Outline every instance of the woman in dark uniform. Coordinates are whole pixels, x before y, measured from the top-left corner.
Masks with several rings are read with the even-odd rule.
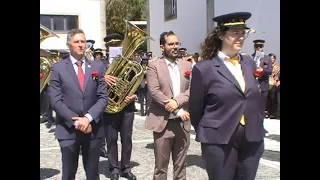
[[[263,115],[264,107],[260,90],[257,81],[253,75],[254,69],[252,66],[252,57],[239,54],[244,42],[246,25],[245,21],[251,17],[251,14],[247,12],[239,12],[224,15],[213,18],[217,25],[213,32],[206,38],[202,48],[202,56],[203,60],[199,61],[193,68],[192,73],[189,102],[189,110],[191,122],[196,131],[196,140],[201,143],[202,155],[205,162],[206,170],[210,180],[254,180],[258,168],[259,162],[264,150],[264,140]]]

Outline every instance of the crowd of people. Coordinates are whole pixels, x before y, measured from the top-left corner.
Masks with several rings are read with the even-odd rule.
[[[55,136],[59,143],[61,149],[62,163],[62,180],[74,180],[78,166],[78,158],[81,150],[87,180],[99,180],[99,156],[108,158],[111,180],[118,180],[121,176],[131,180],[135,180],[136,176],[132,173],[130,163],[132,148],[132,132],[136,100],[141,105],[140,114],[145,117],[145,128],[153,132],[154,144],[154,180],[166,180],[170,155],[173,162],[173,180],[186,180],[186,157],[190,144],[190,131],[192,125],[196,133],[196,141],[201,142],[201,150],[209,180],[254,180],[256,175],[260,159],[264,151],[264,138],[267,132],[263,126],[264,117],[275,118],[279,116],[280,99],[280,66],[275,62],[276,58],[275,54],[264,55],[264,40],[259,39],[254,41],[254,53],[250,55],[241,51],[246,35],[247,26],[245,22],[252,16],[250,12],[239,12],[221,15],[213,18],[217,25],[213,31],[204,41],[201,45],[202,52],[191,55],[187,53],[187,49],[180,47],[179,36],[172,31],[167,31],[160,34],[160,49],[162,53],[161,57],[152,56],[152,52],[136,51],[130,59],[142,65],[144,77],[136,93],[127,95],[124,100],[128,105],[118,113],[105,112],[109,100],[107,90],[118,82],[119,78],[104,73],[121,53],[122,42],[124,37],[120,34],[115,33],[107,35],[104,39],[108,52],[105,56],[101,48],[91,49],[95,60],[88,60],[85,55],[87,42],[94,44],[94,40],[86,40],[84,31],[80,29],[74,29],[68,32],[67,39],[68,53],[61,53],[52,51],[51,55],[61,59],[51,66],[50,80],[41,94],[41,108],[40,121],[49,128],[55,125]],[[119,164],[118,157],[118,133],[121,137],[121,159]],[[52,115],[53,110],[56,114],[56,119]]]

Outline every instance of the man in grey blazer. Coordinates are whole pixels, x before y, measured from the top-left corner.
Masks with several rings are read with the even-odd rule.
[[[74,29],[67,33],[67,45],[70,51],[70,56],[63,61],[55,64],[51,67],[50,83],[49,90],[50,101],[56,114],[56,126],[55,135],[59,142],[62,155],[62,180],[74,180],[78,165],[79,152],[81,147],[84,168],[86,173],[86,180],[95,180],[99,179],[98,168],[99,170],[99,156],[101,144],[101,138],[105,137],[100,118],[102,113],[107,105],[107,87],[104,79],[105,67],[101,61],[88,61],[84,56],[86,45],[85,33],[80,29]]]
[[[178,51],[180,43],[177,36],[171,31],[168,32],[163,32],[160,36],[160,48],[164,57],[148,63],[147,76],[147,84],[151,97],[151,101],[145,122],[145,128],[149,130],[153,131],[153,135],[155,147],[154,149],[155,161],[153,180],[167,180],[167,174],[168,166],[170,159],[170,155],[172,152],[173,170],[173,180],[186,180],[186,157],[190,142],[190,134],[191,124],[189,118],[189,113],[187,113],[189,96],[189,85],[191,68],[191,63],[180,59]]]

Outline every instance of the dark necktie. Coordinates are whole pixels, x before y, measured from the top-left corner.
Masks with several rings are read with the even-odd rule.
[[[78,67],[78,74],[77,72],[78,79],[80,86],[80,87],[83,92],[84,84],[84,73],[82,69],[82,63],[84,62],[80,61],[76,61],[78,62],[76,63]]]

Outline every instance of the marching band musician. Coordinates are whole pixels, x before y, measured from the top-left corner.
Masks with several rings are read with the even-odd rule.
[[[272,63],[271,58],[267,55],[264,54],[264,46],[265,40],[259,39],[253,41],[254,45],[254,49],[255,51],[252,55],[254,62],[256,66],[256,71],[262,73],[261,77],[258,78],[259,85],[260,91],[261,89],[261,94],[263,98],[262,100],[264,105],[264,108],[262,112],[264,118],[266,115],[266,111],[265,113],[268,93],[269,87],[269,77],[272,73]],[[265,133],[269,133],[268,132],[265,128]]]
[[[138,89],[138,100],[140,104],[140,112],[141,116],[145,116],[146,114],[147,109],[147,105],[149,104],[148,100],[149,100],[147,95],[148,93],[146,77],[146,72],[147,74],[146,67],[147,67],[149,58],[146,56],[142,56],[141,59],[141,64],[145,72],[144,73],[144,78],[140,85]]]
[[[41,123],[46,122],[47,122],[46,127],[47,129],[51,128],[54,123],[53,112],[52,106],[51,106],[48,92],[48,88],[49,84],[47,83],[42,92],[40,96],[41,111],[40,120]],[[58,62],[59,56],[59,51],[55,50],[50,50],[50,58],[53,62],[54,63]]]
[[[122,51],[121,44],[122,39],[123,39],[122,35],[121,35],[117,33],[111,33],[113,34],[109,34],[104,38],[104,42],[106,42],[105,46],[108,52],[103,61],[102,59],[102,61],[105,65],[107,69],[111,63],[112,64],[113,59],[118,56],[121,55]]]
[[[217,25],[211,34],[207,37],[202,45],[202,54],[203,60],[199,61],[192,69],[192,76],[190,88],[189,109],[191,122],[196,131],[196,141],[201,142],[201,150],[209,180],[254,180],[259,164],[260,159],[264,151],[264,138],[263,117],[261,111],[265,107],[262,103],[262,97],[256,80],[253,74],[255,70],[252,66],[252,58],[248,56],[242,56],[239,52],[243,46],[247,27],[245,21],[251,17],[251,13],[247,12],[237,12],[214,17],[213,21],[217,22]]]
[[[94,59],[95,60],[101,60],[103,56],[103,52],[102,49],[98,48],[94,50],[94,55],[93,53]]]
[[[105,132],[105,136],[107,144],[107,154],[109,166],[109,170],[111,174],[110,180],[118,180],[120,176],[124,177],[130,180],[136,180],[136,176],[131,172],[131,168],[130,163],[132,148],[132,136],[134,116],[134,112],[135,108],[134,103],[137,98],[136,94],[128,96],[124,99],[129,104],[121,111],[117,113],[111,114],[104,112],[103,115],[103,123]],[[122,51],[121,42],[123,39],[121,35],[116,33],[105,36],[104,41],[111,47],[112,47],[109,51],[109,55],[110,57],[108,63],[111,64],[114,57],[122,54],[117,54]],[[105,75],[105,80],[108,86],[112,84],[117,82],[117,78],[110,75]],[[120,133],[121,141],[121,163],[119,166],[118,159],[118,147],[117,143],[118,139],[118,133]],[[114,48],[119,48],[118,51]]]

